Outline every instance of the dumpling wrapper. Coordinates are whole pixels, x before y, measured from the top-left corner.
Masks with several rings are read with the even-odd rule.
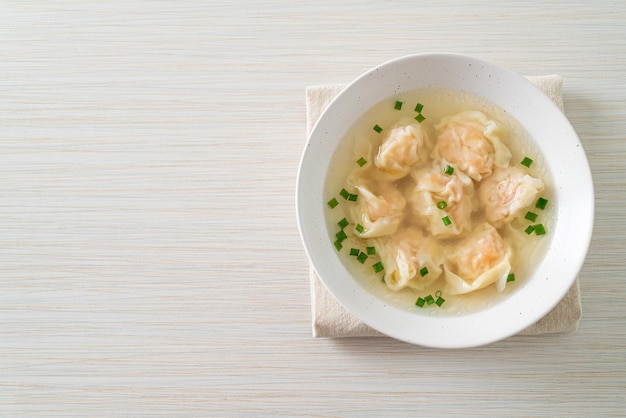
[[[378,153],[374,161],[375,166],[381,171],[388,180],[392,181],[400,179],[409,174],[413,165],[420,161],[426,161],[428,157],[428,141],[426,132],[421,125],[412,123],[410,124],[401,124],[392,128],[379,147]]]
[[[349,210],[349,215],[353,224],[360,224],[363,228],[363,232],[354,231],[355,235],[362,238],[373,238],[395,233],[403,217],[406,201],[402,194],[396,188],[392,183],[381,183],[377,185],[377,190],[373,190],[364,183],[358,184],[353,185],[358,193],[358,198],[357,203],[351,206]]]
[[[447,163],[444,159],[441,163],[436,163],[431,166],[413,171],[411,175],[416,184],[407,193],[407,198],[411,206],[413,213],[421,224],[425,225],[432,235],[438,237],[446,237],[458,235],[471,228],[472,198],[474,191],[473,181],[467,175],[458,171],[451,175],[444,174],[443,170]],[[442,220],[447,215],[453,222],[449,225],[444,224]],[[445,202],[446,206],[443,210],[436,206],[440,202]]]
[[[495,283],[498,291],[503,291],[506,286],[507,275],[511,272],[512,252],[509,246],[502,238],[494,227],[487,223],[483,223],[459,243],[455,247],[444,264],[444,276],[447,284],[445,292],[453,295],[469,293],[486,287]]]
[[[454,115],[443,118],[436,128],[438,136],[436,145],[432,153],[432,157],[438,159],[445,159],[477,181],[491,174],[494,164],[499,167],[508,166],[511,156],[510,151],[501,140],[498,134],[499,127],[496,121],[489,119],[483,112],[473,110],[471,111],[464,111]]]
[[[418,229],[409,229],[388,239],[378,239],[374,241],[377,251],[380,255],[385,271],[384,279],[387,286],[394,291],[409,287],[418,290],[422,290],[439,278],[442,272],[441,261],[436,258],[438,252],[435,241],[429,237],[425,237]],[[420,272],[425,266],[429,272],[423,276]]]
[[[521,169],[517,167],[511,166],[512,167],[500,168],[496,167],[491,175],[483,180],[480,185],[478,195],[485,212],[485,216],[487,221],[498,227],[513,220],[515,217],[519,216],[524,209],[533,203],[544,188],[544,182],[529,175]]]

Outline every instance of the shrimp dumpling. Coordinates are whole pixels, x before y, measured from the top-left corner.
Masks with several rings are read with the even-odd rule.
[[[354,231],[356,235],[362,238],[372,238],[395,233],[403,217],[403,213],[406,205],[406,201],[402,194],[396,188],[392,183],[379,183],[375,190],[370,186],[363,184],[357,184],[354,186],[358,192],[358,199],[357,203],[351,207],[349,212],[352,222],[363,226],[363,232]]]
[[[461,171],[451,175],[444,174],[443,169],[447,164],[445,160],[440,163],[436,163],[431,166],[413,171],[412,176],[416,185],[407,191],[407,198],[411,206],[412,212],[418,223],[424,225],[433,236],[444,238],[461,234],[464,230],[471,229],[472,197],[474,193],[474,186],[472,180]],[[442,219],[447,216],[452,222],[447,225]]]
[[[518,167],[511,166],[504,168],[495,168],[493,174],[483,180],[480,185],[478,195],[484,209],[486,220],[496,227],[499,227],[516,217],[527,207],[536,200],[539,193],[543,190],[544,186],[542,181],[527,174]]]
[[[433,151],[433,157],[447,160],[469,175],[473,179],[480,182],[483,177],[490,175],[494,165],[503,167],[508,165],[511,155],[510,151],[501,141],[498,135],[498,126],[496,121],[489,119],[483,112],[473,110],[463,112],[443,118],[436,128],[438,136],[437,143]]]
[[[441,265],[441,260],[436,259],[436,243],[432,238],[423,236],[422,231],[411,228],[390,238],[375,240],[377,250],[381,256],[381,260],[385,268],[385,274],[384,279],[387,286],[393,290],[399,290],[406,287],[421,290],[439,278],[442,272]]]
[[[446,292],[450,294],[464,294],[478,290],[495,283],[498,291],[505,289],[507,277],[511,270],[512,252],[509,246],[494,227],[487,223],[483,223],[457,244],[448,257],[448,261],[444,264],[445,278],[447,283]]]
[[[411,170],[412,166],[420,160],[424,161],[428,158],[427,141],[427,134],[419,124],[407,124],[394,127],[379,147],[378,153],[374,161],[375,166],[383,173],[388,180],[397,180],[406,176]]]

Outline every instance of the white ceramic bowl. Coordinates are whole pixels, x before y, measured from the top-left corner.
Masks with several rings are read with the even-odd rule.
[[[366,324],[384,334],[403,341],[428,347],[458,348],[484,345],[512,336],[538,321],[560,302],[573,284],[583,264],[592,235],[594,210],[593,184],[588,162],[580,141],[570,123],[556,105],[528,80],[508,70],[476,58],[455,54],[422,54],[403,57],[387,62],[368,71],[349,84],[331,103],[320,118],[309,136],[299,168],[296,191],[297,221],[306,252],[312,264],[325,286],[346,309]],[[510,113],[528,132],[538,145],[554,181],[554,197],[558,201],[551,243],[545,256],[536,268],[532,277],[528,278],[502,302],[480,311],[458,316],[424,315],[391,306],[362,287],[341,262],[333,245],[334,233],[327,228],[324,190],[326,175],[336,147],[351,125],[372,106],[397,93],[428,87],[435,87],[465,91],[477,95]]]

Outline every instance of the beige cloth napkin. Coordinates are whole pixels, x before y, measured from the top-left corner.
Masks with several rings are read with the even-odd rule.
[[[341,306],[321,282],[313,268],[310,268],[310,277],[313,337],[320,338],[382,336],[384,335],[366,325],[360,321]],[[519,335],[531,335],[572,331],[577,329],[582,313],[580,298],[579,283],[577,279],[572,287],[561,302],[543,318],[533,325],[522,331]],[[306,88],[307,116],[307,132],[309,133],[325,108],[330,102],[342,89],[343,85],[332,84],[311,86]],[[536,85],[563,110],[562,91],[562,78],[557,75],[526,77]]]

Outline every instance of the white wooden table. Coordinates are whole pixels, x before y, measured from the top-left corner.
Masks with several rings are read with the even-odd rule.
[[[626,226],[626,4],[622,1],[515,2],[451,1],[436,2],[138,1],[4,1],[0,3],[0,416],[431,416],[435,415],[528,416],[614,416],[626,414]],[[374,65],[402,55],[437,51],[462,52],[496,62],[524,75],[562,74],[566,110],[588,153],[596,188],[596,225],[588,258],[581,273],[583,316],[579,330],[569,334],[514,338],[482,348],[454,352],[426,349],[386,339],[313,340],[311,336],[307,262],[296,227],[294,203],[295,174],[305,139],[304,87],[327,82],[345,83]]]

